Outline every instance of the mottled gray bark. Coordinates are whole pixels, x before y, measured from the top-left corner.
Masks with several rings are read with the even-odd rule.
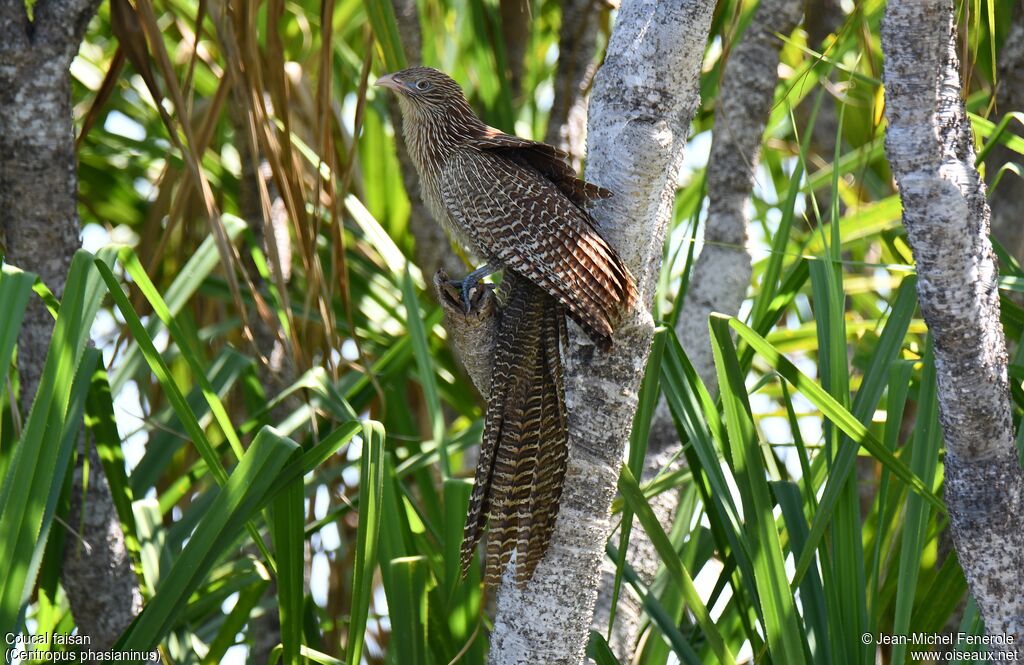
[[[609,515],[623,452],[637,404],[637,394],[654,330],[649,311],[660,268],[662,240],[670,217],[686,133],[699,102],[698,80],[713,7],[711,0],[672,1],[626,0],[620,9],[604,66],[598,71],[590,107],[587,179],[613,190],[617,195],[593,209],[604,235],[635,275],[643,306],[624,322],[614,337],[615,351],[601,354],[577,328],[571,326],[569,344],[564,353],[570,433],[570,459],[559,516],[551,545],[527,589],[518,589],[508,574],[500,587],[490,655],[491,664],[532,663],[582,663],[593,614],[605,544],[611,530]]]
[[[89,445],[87,453],[84,446],[79,446],[79,458],[88,456],[89,476],[87,480],[82,463],[76,466],[68,523],[75,532],[66,539],[62,580],[79,633],[92,637],[91,647],[96,651],[108,650],[143,606],[143,601],[125,546],[123,535],[101,462],[94,446]]]
[[[602,4],[596,0],[567,0],[562,6],[559,46],[559,59],[553,84],[554,96],[544,141],[567,152],[575,166],[581,164],[586,151],[588,90],[597,66],[594,59],[597,42],[599,19],[603,10]],[[609,642],[620,660],[625,657],[642,621],[642,610],[632,596],[620,596],[617,609],[617,620]],[[604,562],[592,624],[592,629],[604,632],[607,628],[612,606],[614,586],[614,570]],[[663,495],[654,502],[659,515],[664,515],[659,506],[668,495]]]
[[[68,268],[79,243],[76,162],[69,67],[99,0],[39,0],[33,7],[35,21],[28,21],[23,0],[0,0],[0,230],[4,235],[5,261],[37,274],[59,298],[63,291]],[[88,509],[81,533],[67,540],[69,549],[83,541],[88,546],[66,552],[62,578],[80,634],[90,635],[94,645],[110,645],[140,610],[141,600],[108,486],[103,480],[100,462],[96,458],[90,466],[96,471],[88,486]],[[32,299],[19,337],[18,366],[21,383],[21,407],[27,412],[36,393],[54,323],[39,300]],[[72,493],[76,501],[82,496],[84,454],[79,454]],[[72,523],[76,523],[80,505],[72,504]]]
[[[1015,635],[1011,650],[1024,657],[1024,481],[1014,441],[1003,332],[1000,324],[996,261],[988,238],[989,214],[984,187],[975,168],[972,135],[961,95],[952,3],[948,0],[923,0],[889,3],[882,29],[887,120],[886,148],[903,204],[903,220],[917,266],[919,304],[934,341],[941,421],[945,440],[945,495],[957,556],[990,635]]]
[[[79,245],[76,163],[71,104],[70,62],[76,52],[85,24],[95,9],[96,1],[73,3],[38,3],[35,24],[28,24],[22,0],[0,0],[0,117],[0,224],[5,238],[6,262],[37,274],[59,298],[72,257]],[[25,316],[19,340],[19,366],[22,408],[27,412],[37,388],[54,321],[40,301],[33,299]]]
[[[992,235],[1019,261],[1024,262],[1024,185],[1020,177],[1010,172],[1005,172],[1000,183],[990,191],[991,225]],[[1024,111],[1024,8],[1017,2],[1010,31],[999,53],[998,66],[998,86],[996,90],[996,107],[999,115],[1012,111]],[[1024,157],[1003,145],[997,145],[989,154],[985,162],[986,179],[990,186],[1003,166],[1011,162],[1024,163]],[[1019,124],[1015,123],[1011,126],[1018,134],[1021,128]]]

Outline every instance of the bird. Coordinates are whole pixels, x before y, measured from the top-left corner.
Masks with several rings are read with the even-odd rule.
[[[507,134],[484,123],[473,110],[458,83],[443,72],[429,67],[415,67],[379,77],[374,83],[397,94],[407,150],[420,178],[422,198],[435,219],[468,251],[486,262],[454,285],[460,286],[464,305],[469,312],[470,294],[489,273],[502,272],[500,313],[481,446],[460,552],[462,575],[466,575],[486,524],[488,532],[483,575],[486,585],[497,585],[515,553],[514,580],[521,587],[527,585],[551,541],[568,463],[568,429],[561,350],[567,339],[566,317],[573,320],[601,351],[611,351],[613,333],[637,303],[636,281],[616,251],[606,241],[588,207],[595,201],[611,197],[612,191],[578,178],[565,152],[547,144]]]

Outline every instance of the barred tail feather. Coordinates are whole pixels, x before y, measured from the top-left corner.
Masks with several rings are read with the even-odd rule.
[[[481,451],[468,513],[461,554],[463,575],[468,569],[486,522],[489,530],[484,575],[488,586],[497,584],[512,555],[516,551],[516,580],[521,586],[529,579],[546,550],[554,526],[567,461],[568,439],[559,343],[566,327],[562,309],[554,298],[511,271],[505,271],[506,299],[499,328]]]
[[[558,343],[567,337],[565,316],[555,301],[549,300],[549,314],[544,319],[545,330],[542,336],[542,358],[538,365],[541,372],[536,385],[542,385],[540,411],[540,431],[550,434],[550,440],[540,442],[540,453],[535,466],[531,488],[528,536],[519,540],[526,543],[525,551],[517,553],[516,579],[521,586],[529,580],[549,545],[559,509],[564,479],[568,464],[567,417],[564,396],[564,382]],[[558,433],[565,438],[557,439],[551,433]]]

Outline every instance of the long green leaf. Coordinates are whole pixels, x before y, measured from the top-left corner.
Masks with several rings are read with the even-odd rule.
[[[150,434],[145,453],[133,471],[129,480],[133,492],[137,495],[145,493],[149,488],[154,487],[172,463],[174,457],[187,440],[180,433],[184,427],[173,406],[169,405],[151,416],[154,427]],[[253,360],[230,347],[224,347],[210,365],[207,371],[209,384],[219,397],[223,397],[253,364]],[[197,385],[185,396],[189,411],[204,429],[212,418],[209,400],[204,396],[202,387]],[[276,427],[285,434],[289,433],[287,428],[278,423]]]
[[[642,474],[644,461],[646,457],[649,434],[654,413],[659,401],[660,369],[662,365],[666,338],[666,328],[660,328],[656,330],[640,391],[639,398],[629,442],[629,455],[626,467],[631,471],[634,478],[639,478]],[[620,523],[618,551],[623,555],[616,563],[616,570],[613,584],[611,608],[608,621],[609,633],[614,625],[622,578],[622,570],[625,563],[625,553],[629,551],[629,541],[632,528],[633,512],[627,504],[623,509]]]
[[[137,560],[139,552],[134,516],[132,512],[133,495],[125,470],[125,461],[114,412],[113,402],[106,370],[100,365],[93,374],[86,404],[86,416],[85,423],[96,446],[126,542],[126,546],[133,559]]]
[[[893,473],[940,511],[944,512],[944,504],[909,468],[906,464],[891,452],[847,410],[840,405],[818,385],[754,331],[736,319],[729,319],[729,325],[771,366],[792,385],[799,390],[831,421],[856,444],[865,448]]]
[[[907,499],[899,562],[896,600],[893,619],[893,634],[904,635],[911,633],[911,615],[915,598],[930,515],[929,507],[919,495],[911,494]],[[937,471],[942,434],[939,423],[935,360],[930,340],[923,361],[924,368],[920,384],[919,407],[912,446],[911,468],[929,485],[933,483]],[[895,644],[893,650],[893,662],[905,662],[906,644]]]
[[[95,263],[108,290],[125,320],[146,360],[165,392],[168,399],[200,454],[219,485],[225,485],[228,481],[227,473],[218,455],[186,401],[171,373],[169,368],[156,348],[150,336],[115,277],[109,266],[98,260]],[[264,555],[268,566],[273,570],[274,566],[273,559],[262,538],[254,525],[248,523],[246,526],[254,542]]]
[[[119,250],[119,260],[127,273],[152,307],[154,312],[170,333],[171,337],[178,345],[182,356],[188,364],[216,421],[235,454],[237,461],[244,453],[241,443],[228,415],[216,392],[206,377],[206,370],[197,350],[191,347],[186,336],[164,300],[148,276],[133,250],[126,247]]]
[[[745,529],[753,550],[754,580],[757,587],[764,630],[772,657],[780,662],[796,664],[805,662],[803,634],[796,622],[797,614],[795,600],[789,586],[762,454],[754,429],[743,376],[729,331],[727,318],[712,316],[710,323],[712,343],[730,444],[732,466],[743,503]]]
[[[4,264],[0,269],[0,311],[5,314],[5,321],[0,327],[0,388],[0,401],[5,397],[8,371],[10,367],[14,347],[17,340],[21,324],[36,276]]]
[[[402,291],[406,314],[406,326],[411,338],[421,385],[425,396],[426,406],[431,423],[432,436],[440,451],[441,471],[444,478],[450,477],[451,472],[445,440],[445,423],[438,390],[433,361],[425,329],[420,314],[419,302],[410,272],[406,269],[402,282]]]
[[[56,485],[49,493],[44,509],[40,537],[35,546],[35,550],[30,561],[28,579],[33,581],[38,575],[51,534],[51,527],[55,519],[59,501],[63,504],[72,488],[71,482],[73,472],[71,466],[74,451],[81,437],[82,424],[87,396],[90,389],[90,380],[95,368],[102,363],[102,353],[96,348],[87,348],[77,371],[72,385],[71,396],[64,420],[64,427],[58,447],[59,453],[55,468],[63,470],[61,476],[55,479]],[[76,523],[73,528],[80,528]]]
[[[39,541],[45,539],[43,528],[47,507],[55,503],[66,470],[58,462],[68,463],[72,437],[64,437],[65,419],[72,396],[72,386],[85,351],[91,324],[99,308],[103,292],[99,276],[92,267],[93,255],[79,250],[72,260],[64,295],[35,398],[22,436],[7,470],[0,496],[0,558],[5,563],[0,572],[0,633],[13,632],[23,602],[27,599],[34,581],[31,573],[33,554]],[[113,259],[113,253],[104,250],[96,261],[104,265]]]
[[[610,646],[604,636],[597,632],[592,630],[588,642],[586,652],[587,657],[591,659],[598,665],[619,665],[619,662],[612,651]]]
[[[210,490],[217,493],[183,550],[158,586],[156,594],[136,620],[116,644],[114,649],[147,651],[154,648],[178,620],[190,597],[208,575],[213,564],[235,540],[246,521],[259,510],[278,481],[280,472],[292,456],[298,454],[299,448],[294,442],[277,434],[272,428],[267,427],[261,430],[223,487]]]
[[[822,584],[816,570],[805,576],[799,587],[802,610],[803,622],[807,632],[807,644],[812,662],[826,665],[832,662],[829,639],[829,619]],[[778,500],[790,539],[793,556],[798,558],[807,545],[808,528],[802,509],[800,491],[795,483],[781,481],[772,483],[773,492]]]
[[[304,491],[302,477],[298,476],[287,482],[274,498],[271,509],[271,534],[277,567],[277,591],[280,620],[283,662],[287,665],[297,665],[301,662],[300,649],[302,643],[304,555]]]
[[[623,570],[625,579],[641,599],[644,610],[650,618],[653,625],[657,627],[681,662],[687,665],[701,665],[701,660],[680,629],[679,624],[659,601],[655,594],[649,590],[639,578],[638,574],[628,563]],[[609,557],[614,560],[618,559],[619,555],[612,544],[608,543],[605,548]]]
[[[721,664],[730,665],[735,663],[735,659],[711,618],[708,611],[699,595],[692,579],[684,567],[674,547],[662,528],[651,507],[644,498],[639,486],[628,466],[623,466],[618,483],[618,489],[648,535],[659,556],[669,573],[673,584],[681,589],[688,609],[694,616],[712,650]]]
[[[270,585],[270,575],[258,561],[251,561],[259,576],[259,582],[251,583],[239,592],[237,600],[221,626],[202,661],[203,665],[216,665],[222,662],[224,656],[228,649],[235,644],[237,635],[250,620],[250,615]]]
[[[346,651],[346,663],[360,663],[365,637],[365,630],[373,586],[373,570],[376,564],[376,552],[380,528],[383,475],[384,467],[383,458],[384,431],[381,424],[373,421],[366,421],[363,426],[362,456],[360,466],[360,492],[359,515],[355,547],[355,561],[353,570],[351,614]]]
[[[432,661],[427,647],[428,625],[428,593],[433,584],[429,564],[425,556],[397,558],[390,562],[391,574],[393,582],[395,603],[389,602],[389,609],[391,613],[393,634],[401,637],[394,644],[396,661],[405,665],[427,665]]]
[[[215,240],[212,236],[206,238],[190,257],[164,295],[164,299],[172,315],[177,315],[207,277],[219,264],[220,256],[217,249]],[[141,349],[135,344],[131,344],[126,350],[119,362],[117,370],[111,378],[111,389],[113,394],[117,394],[127,381],[132,378],[141,367],[144,359]],[[228,237],[232,242],[246,226],[245,222],[233,216],[225,214],[220,218]],[[159,320],[153,319],[147,323],[145,328],[151,337],[157,334],[160,324]]]

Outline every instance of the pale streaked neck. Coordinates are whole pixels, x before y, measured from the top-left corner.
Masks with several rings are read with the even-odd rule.
[[[399,100],[403,115],[404,135],[410,156],[422,174],[439,167],[446,162],[459,150],[466,147],[467,141],[477,137],[484,133],[486,126],[475,114],[465,100],[451,101],[446,109],[428,108],[400,95]]]

